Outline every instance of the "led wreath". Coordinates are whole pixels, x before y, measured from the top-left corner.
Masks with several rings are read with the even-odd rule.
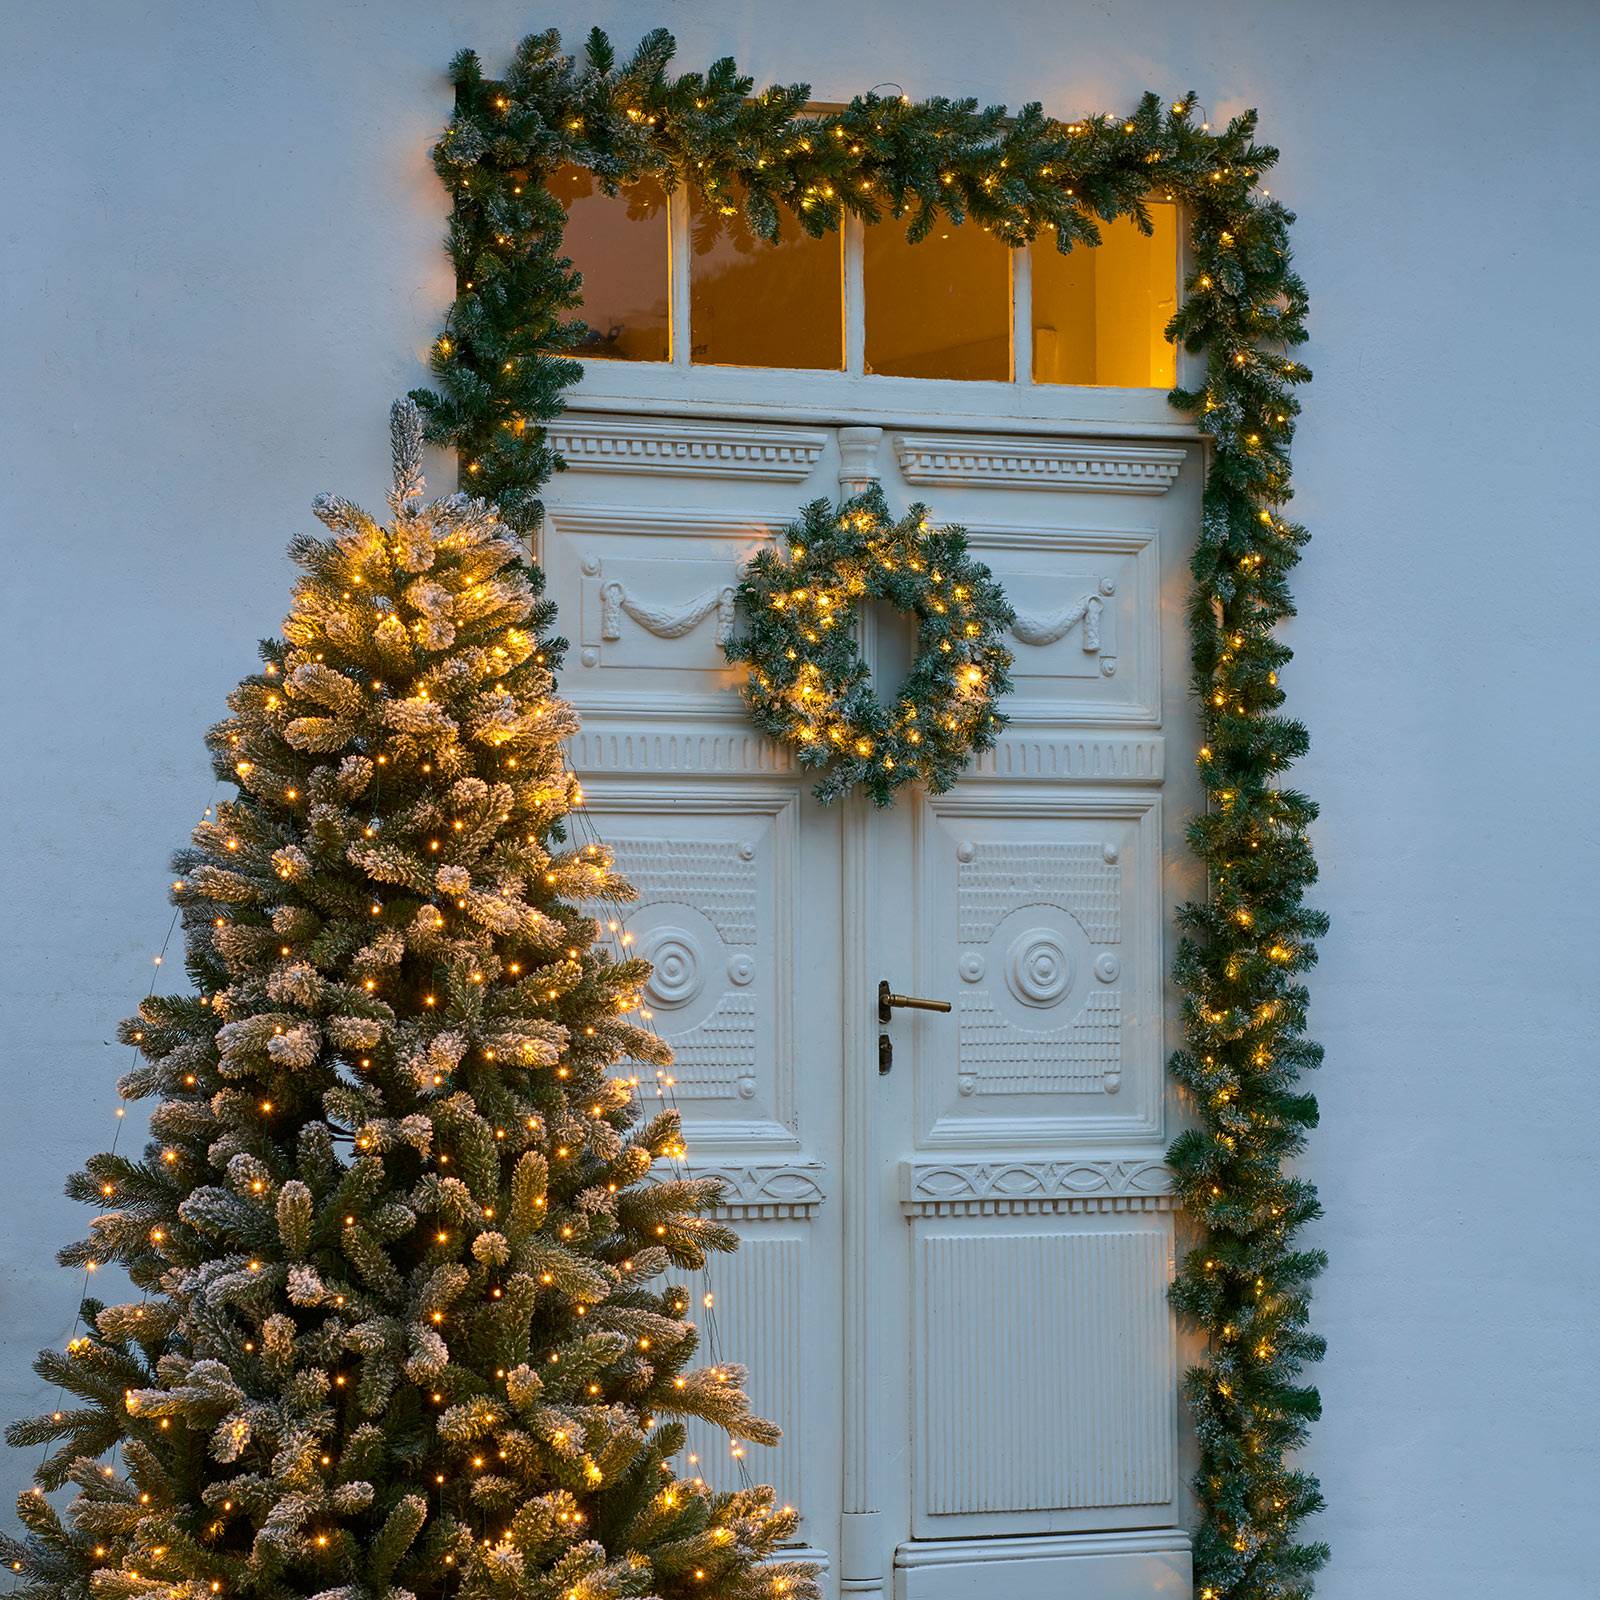
[[[824,769],[813,793],[826,804],[859,785],[877,806],[889,806],[900,786],[918,781],[935,793],[945,792],[978,751],[991,748],[1006,719],[997,709],[998,697],[1010,689],[1011,654],[1000,640],[1015,616],[989,569],[969,557],[963,528],[934,525],[920,503],[895,522],[877,484],[835,509],[824,498],[811,502],[784,532],[785,549],[765,548],[744,568],[738,593],[750,630],[725,646],[729,660],[749,666],[744,696],[755,723],[795,751],[801,764]],[[889,705],[879,699],[858,645],[854,623],[862,600],[879,599],[917,619],[917,645],[912,667]]]

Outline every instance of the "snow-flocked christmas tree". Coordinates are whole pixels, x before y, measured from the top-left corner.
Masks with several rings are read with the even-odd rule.
[[[675,1471],[688,1417],[767,1443],[778,1430],[750,1414],[738,1367],[699,1367],[683,1272],[735,1239],[706,1213],[717,1186],[683,1175],[677,1115],[641,1122],[624,1062],[666,1060],[658,1039],[631,1020],[648,967],[602,948],[592,902],[627,896],[599,844],[572,844],[562,823],[582,796],[560,750],[575,717],[555,695],[540,577],[488,506],[460,495],[424,504],[418,413],[404,401],[392,412],[395,478],[387,527],[338,497],[316,502],[331,539],[298,538],[291,552],[305,570],[283,629],[209,738],[219,778],[238,786],[175,861],[193,994],[149,999],[123,1032],[144,1058],[122,1084],[128,1098],[159,1096],[144,1159],[99,1155],[67,1187],[102,1213],[62,1261],[122,1265],[141,1298],[130,1304],[85,1303],[84,1333],[36,1367],[76,1401],[9,1430],[13,1444],[49,1447],[19,1510],[28,1536],[0,1543],[24,1596],[45,1600],[300,1600],[603,1600],[623,1596],[810,1599],[812,1569],[771,1557],[796,1524],[763,1488],[720,1493]],[[77,1493],[63,1513],[48,1496],[72,1483]]]

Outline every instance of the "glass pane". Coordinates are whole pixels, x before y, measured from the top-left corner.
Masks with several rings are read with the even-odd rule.
[[[666,196],[654,179],[627,186],[617,196],[606,195],[588,169],[564,165],[551,177],[551,191],[566,207],[568,215],[563,250],[583,277],[582,303],[577,312],[590,331],[572,353],[586,359],[603,358],[660,362],[669,359],[669,241]]]
[[[780,239],[773,245],[753,234],[744,220],[741,201],[712,199],[695,190],[690,197],[691,264],[690,275],[691,359],[694,363],[786,368],[839,369],[843,367],[842,242],[838,232],[813,240],[786,210],[780,210]]]
[[[1012,375],[1010,249],[978,225],[941,223],[921,243],[907,243],[904,220],[886,222],[866,228],[864,255],[867,371],[875,373],[930,378],[1009,380]]]
[[[1101,226],[1102,242],[1098,247],[1078,246],[1066,255],[1059,253],[1053,229],[1043,232],[1031,245],[1032,287],[1033,375],[1037,383],[1170,388],[1175,380],[1174,350],[1163,334],[1177,304],[1178,207],[1163,201],[1149,206],[1155,232],[1147,238],[1128,217]]]

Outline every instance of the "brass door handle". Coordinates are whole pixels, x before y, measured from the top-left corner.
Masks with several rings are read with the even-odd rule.
[[[953,1009],[950,1001],[902,995],[892,992],[888,980],[881,980],[878,987],[878,1019],[880,1023],[888,1023],[891,1019],[893,1008],[902,1008],[948,1013]]]

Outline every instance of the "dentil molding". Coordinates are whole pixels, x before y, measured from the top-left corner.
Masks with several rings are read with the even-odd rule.
[[[897,433],[893,443],[902,474],[910,484],[1025,489],[1058,489],[1152,495],[1162,495],[1173,485],[1187,453],[1183,449],[1116,444],[1090,439],[1032,439],[1016,436]]]
[[[828,436],[821,430],[705,422],[672,422],[637,419],[615,420],[566,417],[548,425],[549,443],[563,458],[569,471],[596,471],[798,482],[810,475],[821,455]]]

